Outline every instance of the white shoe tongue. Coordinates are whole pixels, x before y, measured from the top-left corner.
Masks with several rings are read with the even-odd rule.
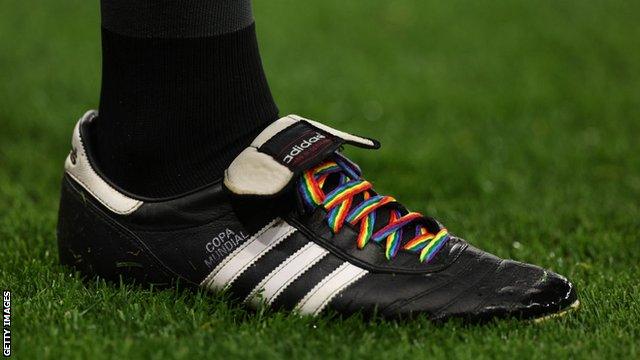
[[[323,124],[294,115],[289,115],[274,122],[259,134],[250,145],[237,156],[225,172],[224,184],[233,193],[240,195],[269,196],[276,195],[285,189],[294,178],[305,170],[319,163],[345,143],[364,148],[377,149],[381,145],[375,140],[353,135],[332,128]]]

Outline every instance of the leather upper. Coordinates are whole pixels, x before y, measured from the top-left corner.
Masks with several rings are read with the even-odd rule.
[[[314,243],[330,252],[320,265],[330,267],[343,260],[365,270],[367,274],[332,299],[330,308],[345,314],[360,311],[371,314],[378,312],[389,316],[424,312],[434,319],[461,314],[481,315],[519,310],[542,313],[552,307],[565,306],[576,298],[572,286],[565,278],[535,266],[504,260],[475,248],[457,237],[452,237],[430,263],[421,263],[415,253],[401,251],[391,260],[387,259],[381,246],[372,242],[361,249],[356,248],[357,230],[348,225],[335,234],[326,223],[327,212],[320,208],[310,212],[302,210],[290,184],[304,168],[273,162],[266,171],[243,174],[237,170],[248,165],[256,158],[240,156],[238,162],[245,162],[224,180],[185,195],[168,199],[141,199],[118,189],[104,177],[91,161],[90,151],[81,140],[80,126],[90,126],[92,113],[88,113],[76,129],[73,143],[74,151],[67,160],[67,176],[63,188],[79,201],[87,201],[96,217],[136,243],[168,273],[172,273],[193,284],[198,284],[232,252],[274,218],[283,218],[298,231],[286,246],[291,247]],[[350,135],[314,125],[328,135],[340,139],[326,146],[334,152],[338,143],[357,142],[369,147],[376,147],[375,141]],[[276,178],[282,181],[272,188],[260,187],[256,194],[246,188],[256,182],[269,182],[270,178],[252,179],[246,176],[267,176],[270,171],[282,172]],[[295,281],[279,301],[284,308],[288,306],[287,294],[295,292]],[[240,281],[234,285],[237,293],[248,293]],[[263,139],[252,146],[257,150],[270,140]],[[307,161],[307,167],[321,160]],[[232,184],[236,191],[229,191],[227,184]],[[296,117],[294,123],[306,120]],[[280,261],[275,254],[272,261]]]

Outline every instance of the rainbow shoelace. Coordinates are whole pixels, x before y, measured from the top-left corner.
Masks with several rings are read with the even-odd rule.
[[[355,165],[336,153],[334,157],[304,172],[298,184],[298,191],[306,206],[311,209],[321,206],[328,212],[327,222],[334,233],[339,232],[346,222],[359,229],[357,239],[357,245],[360,250],[371,240],[377,243],[384,241],[386,258],[390,260],[395,257],[400,248],[410,252],[419,253],[420,262],[430,262],[449,239],[449,235],[447,229],[441,229],[435,234],[430,233],[420,221],[425,219],[422,214],[415,212],[409,212],[405,214],[396,208],[391,209],[388,223],[374,233],[376,222],[376,211],[382,207],[397,202],[393,197],[380,195],[373,192],[371,183],[361,178],[361,174]],[[339,177],[337,186],[326,194],[323,189],[328,178],[334,174]],[[402,245],[403,233],[411,224],[415,224],[415,236]],[[363,201],[353,207],[354,199],[358,194],[362,194]]]

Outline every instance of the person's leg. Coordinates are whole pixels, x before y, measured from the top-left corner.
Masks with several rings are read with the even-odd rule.
[[[269,123],[277,114],[262,72],[248,2],[234,0],[120,0],[103,0],[104,34],[104,81],[100,116],[90,110],[79,121],[74,130],[62,185],[57,235],[60,263],[73,267],[85,276],[158,287],[192,284],[213,291],[225,290],[229,296],[257,309],[269,308],[316,316],[324,312],[349,316],[407,318],[417,315],[441,321],[453,317],[482,322],[494,317],[541,318],[563,314],[579,305],[575,288],[566,278],[536,266],[503,259],[480,250],[451,234],[438,220],[407,209],[393,197],[379,194],[341,150],[346,144],[368,149],[380,148],[377,141],[340,131],[324,124],[292,114]],[[109,186],[104,174],[94,170],[96,156],[111,180],[138,195],[175,197],[150,201]],[[219,179],[225,167],[223,182],[185,194],[178,194]]]
[[[141,196],[164,197],[184,193],[217,180],[232,160],[264,127],[277,118],[278,110],[273,100],[263,71],[258,49],[250,0],[101,0],[103,56],[103,72],[99,114],[92,131],[97,163],[110,180],[124,189]]]

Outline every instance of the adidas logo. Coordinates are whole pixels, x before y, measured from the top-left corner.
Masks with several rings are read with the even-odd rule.
[[[315,135],[312,136],[303,140],[298,144],[293,146],[287,155],[283,159],[283,163],[289,164],[299,155],[305,150],[310,147],[315,143],[321,140],[326,139],[326,136],[316,131]]]

